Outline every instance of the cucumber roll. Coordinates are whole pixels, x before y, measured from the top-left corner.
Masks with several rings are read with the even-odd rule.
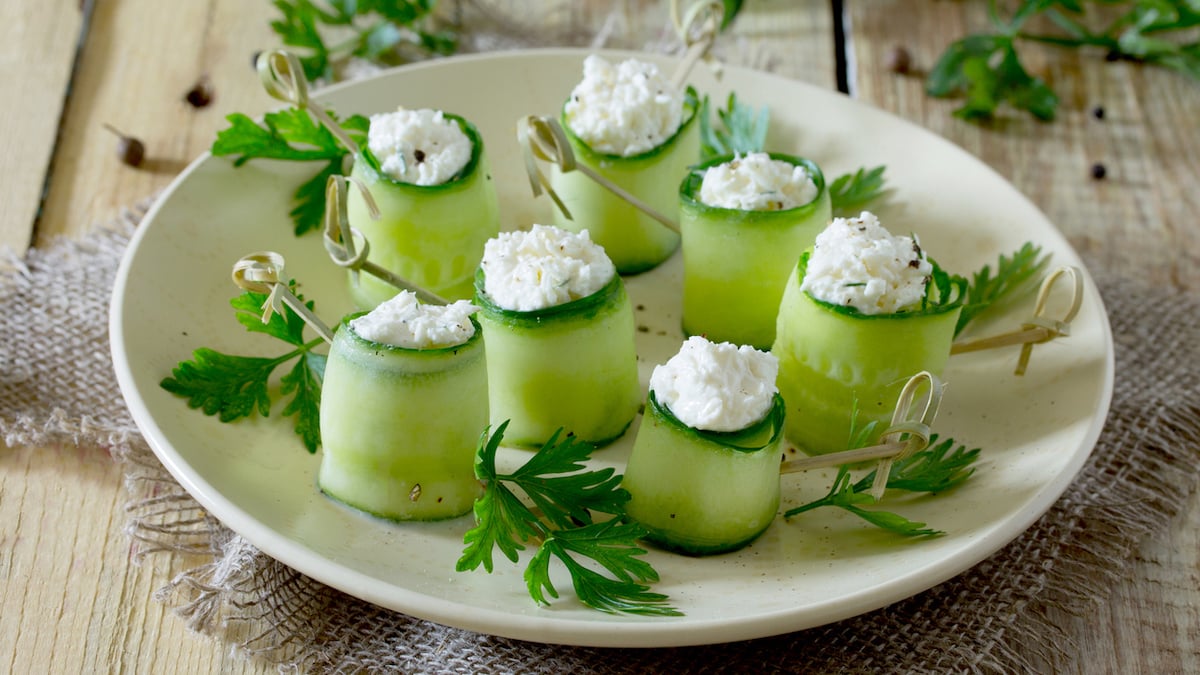
[[[779,388],[788,405],[786,438],[810,454],[821,454],[848,449],[853,427],[876,423],[881,433],[889,423],[898,396],[906,381],[921,370],[940,375],[948,358],[967,283],[963,278],[949,275],[926,256],[914,238],[890,235],[873,214],[864,211],[858,218],[834,220],[818,238],[814,248],[802,255],[785,289],[778,316],[776,340],[772,351],[780,360]]]
[[[678,354],[653,372],[645,413],[621,484],[631,495],[625,513],[649,531],[648,539],[666,548],[695,556],[738,550],[758,537],[774,520],[780,501],[780,450],[785,405],[775,386],[777,363],[773,356],[746,346],[713,343],[697,336],[686,341]]]
[[[679,179],[699,156],[698,99],[693,88],[681,93],[652,64],[630,59],[615,66],[594,54],[584,61],[584,77],[562,108],[561,121],[577,162],[584,164],[672,219],[679,213],[676,192]],[[679,235],[576,170],[565,174],[555,167],[550,178],[553,188],[571,212],[573,220],[556,211],[556,226],[575,232],[587,230],[594,241],[602,246],[621,274],[635,274],[656,267],[679,247]]]
[[[590,241],[587,232],[575,234],[550,226],[534,225],[529,232],[507,232],[488,242],[476,281],[476,303],[481,309],[479,317],[486,339],[491,415],[494,425],[507,420],[506,445],[539,449],[559,428],[599,447],[621,436],[635,416],[640,400],[634,337],[633,311],[623,283],[601,247]]]
[[[452,114],[423,108],[372,116],[367,145],[356,158],[351,175],[369,189],[380,211],[380,218],[373,221],[361,194],[351,189],[347,208],[350,225],[362,232],[370,244],[370,260],[423,288],[450,300],[471,298],[473,277],[486,241],[499,232],[499,204],[480,133],[469,121]],[[362,309],[369,309],[394,296],[396,288],[369,275],[359,274],[351,282],[351,296]]]
[[[745,156],[728,155],[709,160],[687,174],[679,189],[684,270],[683,285],[683,329],[687,335],[705,335],[708,339],[769,349],[774,342],[776,318],[786,282],[801,252],[811,246],[831,217],[830,199],[822,172],[812,160],[776,153],[752,153]]]
[[[446,307],[418,305],[414,294],[402,292],[369,314],[355,314],[343,321],[335,335],[325,371],[320,412],[323,453],[317,484],[326,495],[355,508],[391,520],[437,520],[469,513],[482,489],[473,472],[478,437],[488,424],[487,373],[481,329],[470,313],[477,309],[464,300]]]

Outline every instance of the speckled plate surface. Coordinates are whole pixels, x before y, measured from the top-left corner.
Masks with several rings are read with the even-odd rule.
[[[615,617],[587,609],[574,600],[567,580],[558,578],[564,597],[549,607],[537,607],[526,594],[520,567],[501,565],[494,574],[454,572],[471,517],[433,524],[388,525],[342,508],[320,495],[314,484],[320,457],[307,454],[276,406],[272,417],[224,425],[204,416],[158,386],[174,365],[200,346],[241,354],[272,354],[271,340],[244,332],[227,303],[238,292],[228,279],[232,262],[250,251],[277,249],[327,321],[351,309],[342,273],[327,261],[318,236],[292,237],[288,215],[290,193],[314,168],[258,160],[236,170],[229,160],[204,155],[171,185],[140,226],[119,271],[111,312],[112,349],[120,385],[134,418],[166,468],[214,515],[268,554],[306,574],[368,601],[432,621],[496,635],[553,643],[610,646],[667,646],[721,642],[789,632],[857,615],[920,592],[972,566],[1020,534],[1057,499],[1089,455],[1108,411],[1113,373],[1111,338],[1101,300],[1089,280],[1086,300],[1069,339],[1036,348],[1028,375],[1014,377],[1015,349],[954,356],[944,376],[950,386],[935,430],[985,450],[975,477],[953,493],[895,504],[907,516],[947,531],[946,537],[907,542],[871,529],[837,511],[777,520],[754,545],[732,554],[698,560],[653,550],[648,557],[663,577],[657,587],[686,615],[678,618]],[[918,127],[832,92],[768,74],[730,66],[719,83],[701,66],[692,83],[720,101],[732,89],[746,102],[772,109],[770,149],[811,157],[832,177],[860,166],[886,164],[893,196],[875,209],[890,230],[917,232],[931,254],[952,271],[966,273],[1031,239],[1051,251],[1057,264],[1081,263],[1054,225],[1006,181],[961,149]],[[471,118],[484,134],[507,228],[548,221],[549,203],[531,198],[515,141],[515,121],[524,114],[552,114],[578,78],[585,51],[553,50],[454,58],[390,71],[373,79],[323,90],[318,97],[341,112],[371,113],[406,107],[439,107]],[[678,350],[681,263],[678,254],[658,270],[627,280],[637,311],[641,377]],[[784,476],[784,510],[825,494],[832,472]],[[620,443],[598,453],[595,463],[623,467],[637,424]],[[1006,320],[1009,328],[1031,310],[1018,306]],[[502,461],[520,461],[516,451],[503,451]]]

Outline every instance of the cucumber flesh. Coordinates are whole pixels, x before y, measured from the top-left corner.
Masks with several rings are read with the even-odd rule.
[[[622,436],[636,414],[640,398],[634,337],[635,331],[631,304],[619,275],[594,295],[558,307],[534,312],[517,312],[499,308],[485,295],[480,274],[475,303],[482,308],[478,316],[485,335],[492,424],[510,421],[505,436],[505,445],[538,449],[560,428],[599,448]]]
[[[880,434],[889,424],[899,393],[909,378],[922,370],[940,375],[947,361],[961,304],[937,312],[858,316],[834,310],[799,289],[804,270],[803,258],[788,281],[779,311],[776,340],[771,352],[779,359],[778,387],[787,405],[786,438],[808,454],[824,454],[849,448],[853,424],[859,428],[874,421]],[[858,420],[851,420],[856,409]]]
[[[817,185],[819,193],[809,203],[782,211],[746,211],[708,206],[697,200],[704,169],[730,161],[734,156],[717,157],[699,166],[685,178],[679,189],[684,270],[683,293],[683,329],[686,335],[703,335],[711,340],[770,349],[774,341],[777,315],[787,280],[801,253],[814,244],[816,236],[825,228],[831,217],[830,199],[821,170],[810,160],[771,152],[771,158],[804,167]]]
[[[749,449],[720,440],[731,435],[697,431],[687,427],[657,402],[651,394],[621,485],[630,492],[631,498],[626,507],[626,514],[649,531],[648,540],[668,549],[691,555],[706,555],[732,551],[745,546],[759,536],[774,521],[780,501],[780,450],[783,402],[777,395],[773,410],[762,423],[758,447]]]
[[[348,217],[351,226],[362,232],[370,244],[369,258],[372,262],[427,290],[450,300],[469,299],[473,293],[473,274],[481,259],[486,241],[498,234],[500,227],[498,198],[484,152],[480,150],[480,156],[470,173],[447,184],[432,186],[418,186],[400,183],[380,174],[363,158],[356,159],[351,175],[366,185],[380,210],[380,218],[375,220],[370,217],[365,201],[358,190],[349,190]],[[356,283],[351,276],[350,295],[361,309],[369,310],[396,294],[398,289],[368,274],[358,273]]]
[[[461,347],[437,350],[414,350],[390,347],[356,337],[345,323],[337,331],[326,367],[320,415],[323,453],[317,484],[331,498],[373,515],[392,520],[440,520],[468,513],[482,490],[473,470],[479,436],[488,424],[487,377],[483,345],[479,333]]]

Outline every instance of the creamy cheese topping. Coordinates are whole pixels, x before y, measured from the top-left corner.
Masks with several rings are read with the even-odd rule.
[[[423,186],[443,184],[457,174],[468,163],[473,149],[471,141],[456,122],[445,117],[442,111],[429,109],[409,110],[401,108],[397,112],[371,115],[368,135],[368,146],[372,154],[379,160],[382,171],[398,181]]]
[[[497,306],[516,311],[532,311],[551,307],[593,294],[610,282],[617,271],[601,246],[591,241],[587,229],[575,234],[557,227],[534,224],[530,231],[503,232],[486,243],[481,264],[485,274],[485,292]]]
[[[817,299],[834,304],[850,306],[865,314],[880,314],[893,313],[917,304],[924,297],[932,266],[915,240],[907,236],[892,236],[870,212],[864,211],[855,219],[836,218],[817,238],[801,288]]]
[[[467,342],[475,333],[474,325],[468,317],[479,308],[462,299],[447,306],[419,304],[415,294],[408,291],[401,291],[394,297],[377,306],[374,310],[349,322],[349,327],[358,335],[374,342],[412,349],[426,349],[450,347]]]
[[[702,203],[716,207],[749,211],[770,211],[791,209],[811,202],[817,196],[818,188],[805,168],[785,161],[772,159],[768,153],[749,153],[705,170],[698,197]]]
[[[778,360],[774,355],[746,346],[737,346],[728,342],[714,343],[694,335],[684,342],[678,353],[665,364],[655,367],[650,379],[650,388],[659,402],[667,407],[678,420],[695,429],[724,432],[741,430],[763,419],[770,410],[777,387]]]
[[[567,126],[590,148],[600,153],[627,156],[641,154],[659,146],[679,130],[683,114],[683,93],[673,87],[654,64],[632,59],[624,61],[615,66],[599,56],[591,55],[584,60],[582,81],[574,88],[564,110]]]

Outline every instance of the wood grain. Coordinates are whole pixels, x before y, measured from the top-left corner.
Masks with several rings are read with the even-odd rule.
[[[29,245],[42,197],[42,189],[52,156],[76,51],[82,16],[77,0],[45,0],[34,10],[31,3],[11,2],[0,4],[0,82],[5,83],[6,104],[0,108],[0,128],[6,131],[0,138],[0,166],[4,167],[4,180],[0,184],[0,248],[7,246],[21,254]]]

